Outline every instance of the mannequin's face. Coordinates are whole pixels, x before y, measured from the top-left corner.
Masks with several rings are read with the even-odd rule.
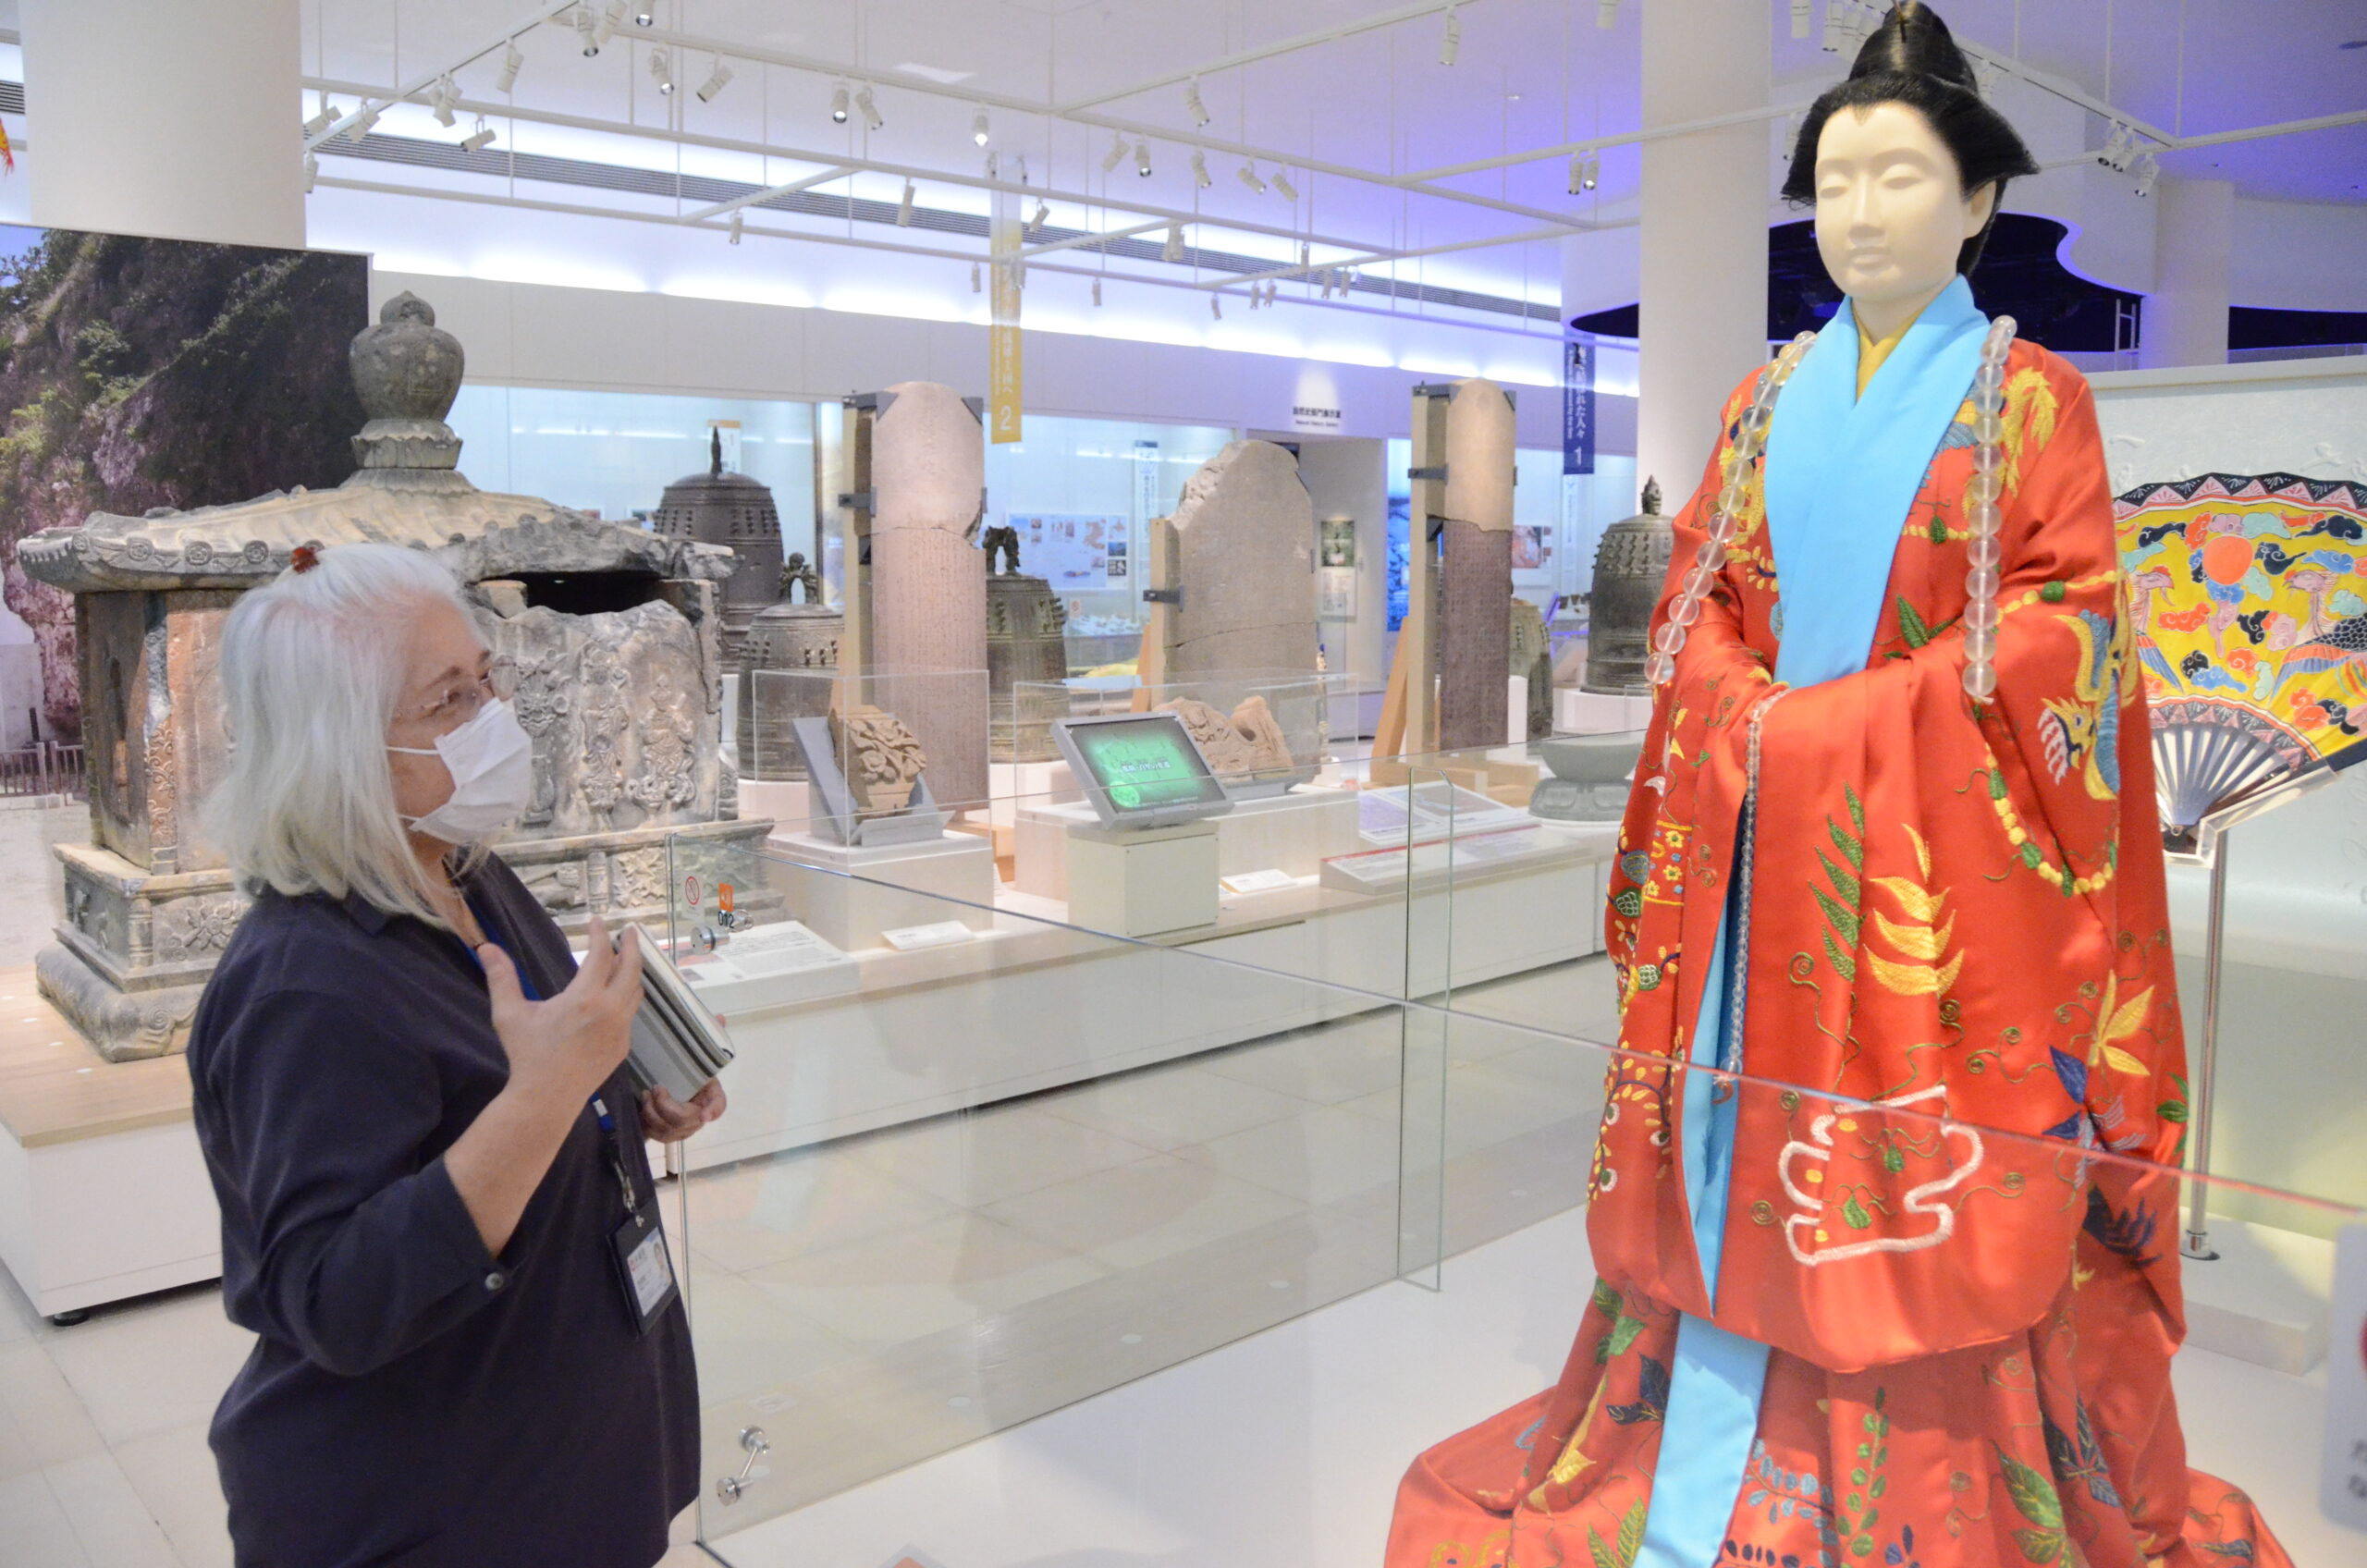
[[[1988,219],[1996,188],[1987,184],[1968,196],[1962,190],[1954,157],[1919,112],[1901,103],[1883,103],[1866,109],[1846,107],[1833,114],[1820,133],[1816,168],[1815,231],[1821,256],[1832,280],[1852,300],[1858,318],[1878,336],[1932,300],[1956,276],[1956,261],[1963,242],[1979,233]]]

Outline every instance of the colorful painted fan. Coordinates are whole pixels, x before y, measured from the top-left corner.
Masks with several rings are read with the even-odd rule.
[[[2120,549],[2152,717],[2158,790],[2165,827],[2190,830],[2204,814],[2242,793],[2308,766],[2367,736],[2367,486],[2275,473],[2256,476],[2216,474],[2132,489],[2116,501]]]

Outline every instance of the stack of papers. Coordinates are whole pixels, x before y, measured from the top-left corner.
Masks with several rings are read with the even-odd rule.
[[[634,1020],[628,1068],[638,1090],[663,1087],[685,1104],[714,1079],[733,1058],[722,1023],[689,986],[660,941],[644,926],[638,926],[644,1000]]]

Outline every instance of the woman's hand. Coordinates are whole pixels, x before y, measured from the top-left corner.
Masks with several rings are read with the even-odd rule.
[[[629,1053],[632,1023],[643,998],[638,934],[631,928],[613,950],[603,921],[595,915],[589,925],[586,956],[567,988],[548,1000],[533,1001],[524,996],[513,963],[498,946],[488,942],[475,950],[486,976],[495,1029],[510,1064],[511,1087],[577,1109],[600,1088]]]
[[[681,1142],[721,1116],[726,1109],[726,1096],[719,1081],[709,1081],[686,1106],[663,1086],[654,1087],[641,1097],[641,1119],[644,1135],[650,1140],[669,1144]]]

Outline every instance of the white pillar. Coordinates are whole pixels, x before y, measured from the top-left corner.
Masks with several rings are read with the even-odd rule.
[[[1740,379],[1767,356],[1768,214],[1772,176],[1767,127],[1756,122],[1642,144],[1637,473],[1660,478],[1672,515],[1696,486],[1711,448],[1723,399]],[[1643,126],[1648,129],[1766,104],[1772,65],[1772,13],[1762,0],[1652,0],[1642,7]]]
[[[300,248],[305,239],[300,144],[300,12],[296,0],[23,0],[21,24],[28,106],[31,218],[34,226]]]
[[[2146,369],[2227,362],[2230,276],[2235,219],[2233,182],[2222,180],[2162,179],[2155,188],[2155,288],[2142,301],[2139,364]]]

